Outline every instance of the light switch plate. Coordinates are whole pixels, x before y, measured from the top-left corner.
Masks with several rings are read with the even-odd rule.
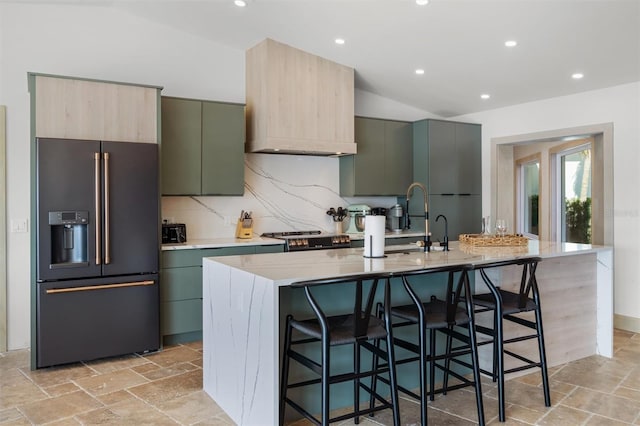
[[[24,218],[22,219],[17,219],[11,220],[10,225],[10,229],[12,233],[27,233],[28,231],[28,219]]]

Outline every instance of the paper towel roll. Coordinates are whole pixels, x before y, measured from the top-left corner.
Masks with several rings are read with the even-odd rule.
[[[365,218],[364,243],[364,257],[384,257],[385,237],[385,223],[386,217],[381,215],[367,215]]]

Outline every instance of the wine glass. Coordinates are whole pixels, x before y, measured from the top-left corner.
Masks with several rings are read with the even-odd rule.
[[[504,237],[506,234],[507,229],[507,225],[506,220],[502,219],[497,219],[495,225],[497,234],[500,236]]]

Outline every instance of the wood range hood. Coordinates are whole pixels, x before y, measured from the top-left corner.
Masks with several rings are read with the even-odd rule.
[[[246,51],[246,117],[247,133],[246,152],[331,156],[357,153],[354,139],[354,69],[350,68],[270,39],[266,39]]]

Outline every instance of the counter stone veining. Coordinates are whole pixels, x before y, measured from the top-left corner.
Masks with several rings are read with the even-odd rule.
[[[353,248],[282,253],[273,253],[257,255],[244,255],[210,258],[217,262],[272,281],[280,287],[302,280],[352,275],[373,272],[395,272],[424,269],[449,265],[470,264],[477,265],[494,261],[528,256],[553,257],[592,253],[611,248],[584,244],[548,242],[531,240],[527,247],[471,247],[455,242],[450,243],[451,251],[440,251],[422,252],[413,245],[387,246],[385,258],[364,258],[362,248]]]

